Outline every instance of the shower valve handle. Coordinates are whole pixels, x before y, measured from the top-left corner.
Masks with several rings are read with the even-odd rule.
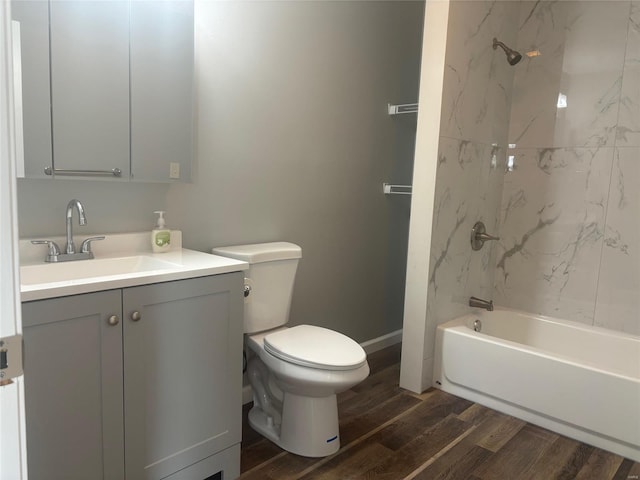
[[[498,240],[501,238],[494,236],[490,235],[486,233],[476,233],[475,238],[480,240],[484,242],[484,241],[493,240]]]
[[[486,228],[483,222],[477,221],[473,227],[471,233],[471,241],[472,249],[476,251],[481,249],[485,241],[492,240],[499,240],[499,237],[491,235],[486,233]]]

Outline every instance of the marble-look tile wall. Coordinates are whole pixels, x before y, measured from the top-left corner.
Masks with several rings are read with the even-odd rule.
[[[525,1],[521,2],[517,48],[522,53],[537,50],[541,56],[524,58],[515,73],[508,143],[516,145],[507,153],[514,158],[515,170],[506,173],[503,192],[494,297],[497,304],[636,334],[640,333],[640,197],[637,192],[640,179],[640,1],[583,1],[577,2]]]
[[[503,52],[492,48],[493,37],[497,37],[506,43],[515,43],[518,17],[518,2],[469,0],[450,2],[446,58],[433,224],[427,304],[427,335],[433,335],[435,326],[468,311],[467,301],[470,296],[491,299],[495,259],[495,244],[488,242],[482,250],[475,252],[470,248],[470,233],[475,221],[483,220],[489,233],[495,232],[498,226],[507,140],[509,111],[514,70],[508,63]],[[433,352],[429,350],[425,352],[425,359]]]

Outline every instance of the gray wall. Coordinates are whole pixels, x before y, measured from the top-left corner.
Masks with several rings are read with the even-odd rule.
[[[153,211],[166,209],[166,196],[169,186],[165,184],[152,184],[100,181],[45,179],[40,180],[28,179],[19,179],[17,188],[19,233],[20,237],[43,237],[65,234],[65,223],[66,205],[70,199],[77,198],[84,204],[88,225],[79,226],[74,212],[74,234],[82,236],[91,233],[115,233],[151,230],[155,223]]]
[[[417,100],[423,13],[423,2],[196,2],[197,151],[192,184],[156,185],[77,181],[19,181],[19,220],[21,237],[64,233],[64,206],[74,196],[85,202],[92,232],[140,231],[152,228],[154,209],[166,208],[169,227],[183,230],[185,247],[205,251],[219,245],[284,240],[299,243],[303,249],[292,309],[292,324],[309,323],[336,329],[362,342],[401,328],[409,207],[408,199],[399,196],[387,197],[381,193],[382,182],[410,183],[416,119],[387,116],[386,103],[410,103]]]
[[[204,251],[219,245],[285,240],[301,244],[303,251],[292,307],[292,323],[310,323],[339,330],[361,341],[401,328],[408,205],[405,199],[385,197],[381,192],[383,181],[410,180],[415,121],[387,116],[386,103],[404,103],[417,101],[423,4],[416,2],[207,2],[197,5],[197,49],[196,53],[198,116],[196,181],[191,185],[172,185],[168,197],[168,216],[173,227],[183,229],[185,246]],[[390,232],[392,224],[403,240],[398,242]],[[400,228],[394,223],[399,215],[406,219]],[[402,266],[400,274],[389,261]]]

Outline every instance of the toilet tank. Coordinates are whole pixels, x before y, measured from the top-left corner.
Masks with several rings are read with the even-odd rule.
[[[301,247],[290,242],[274,242],[268,243],[220,247],[212,249],[212,253],[218,255],[245,261],[250,264],[249,270],[245,272],[245,284],[251,288],[249,295],[245,297],[244,312],[244,332],[251,334],[285,325],[288,321],[296,272],[301,253]]]

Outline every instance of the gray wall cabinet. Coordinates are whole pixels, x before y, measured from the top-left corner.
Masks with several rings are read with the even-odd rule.
[[[105,178],[161,182],[190,181],[193,147],[194,11],[193,2],[181,0],[140,2],[128,0],[101,2],[81,0],[54,1],[40,0],[12,0],[12,17],[20,22],[21,46],[25,177],[44,179],[46,167],[53,167],[54,176],[89,178],[107,172]],[[114,169],[122,171],[119,178],[107,173]]]
[[[152,480],[204,479],[222,470],[225,479],[238,477],[241,428],[243,274],[234,273],[23,303],[24,355],[28,462],[30,479],[59,479]]]

